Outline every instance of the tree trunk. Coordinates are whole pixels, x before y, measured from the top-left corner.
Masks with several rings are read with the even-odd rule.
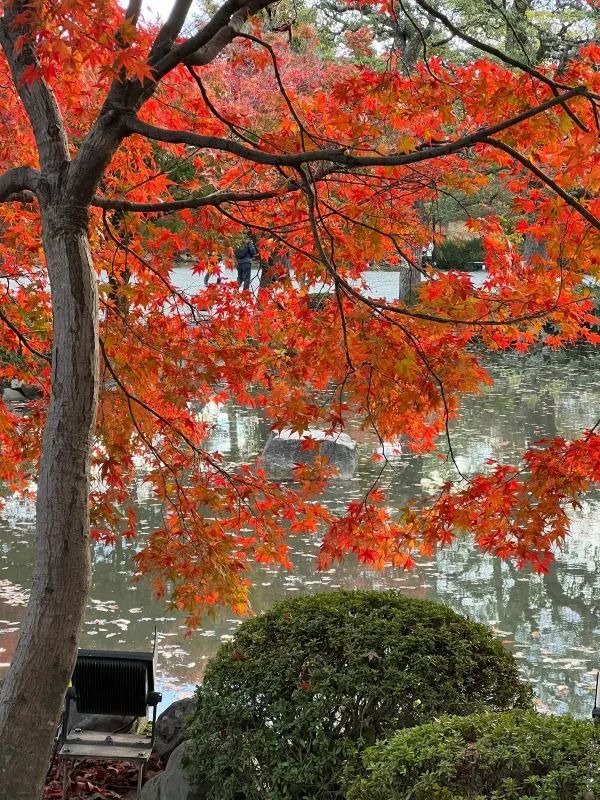
[[[409,305],[415,302],[416,298],[416,292],[422,280],[422,274],[420,270],[422,259],[421,250],[414,252],[413,256],[414,260],[414,265],[405,262],[401,267],[399,273],[399,290],[398,299]]]
[[[44,249],[51,286],[54,324],[52,390],[43,440],[37,495],[37,552],[31,593],[15,657],[0,693],[0,798],[14,800],[36,800],[41,797],[53,740],[61,710],[61,699],[72,674],[91,575],[88,498],[90,457],[94,431],[98,389],[98,306],[96,282],[88,243],[86,209],[69,207],[56,190],[40,200]]]
[[[523,61],[523,59],[531,48],[531,33],[528,21],[527,14],[530,9],[530,4],[529,0],[514,0],[513,4],[506,17],[507,21],[505,37],[505,47],[506,53]]]

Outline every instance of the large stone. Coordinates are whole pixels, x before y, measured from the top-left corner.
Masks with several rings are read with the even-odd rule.
[[[173,752],[169,760],[165,771],[149,780],[142,789],[142,800],[205,800],[206,796],[205,792],[191,786],[181,762],[184,754],[185,744],[181,743]]]
[[[130,733],[136,729],[138,722],[138,718],[130,716],[84,714],[77,712],[74,701],[71,701],[69,717],[69,726],[70,730],[78,728],[84,731],[88,731],[112,733]]]
[[[301,435],[290,430],[284,430],[279,433],[273,433],[268,440],[263,451],[262,458],[263,466],[269,478],[276,479],[284,479],[292,477],[292,471],[295,465],[309,463],[314,459],[316,454],[327,457],[329,461],[338,471],[336,477],[342,479],[349,479],[354,475],[358,462],[357,443],[344,433],[328,434],[321,430],[312,430]],[[315,449],[303,447],[303,441],[306,437],[315,440],[318,445]]]
[[[187,717],[192,713],[195,702],[194,697],[187,697],[176,701],[160,714],[156,722],[154,750],[163,761],[167,762],[172,753],[184,740],[184,724]]]

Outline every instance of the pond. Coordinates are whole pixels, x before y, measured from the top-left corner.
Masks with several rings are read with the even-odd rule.
[[[326,572],[315,572],[316,538],[296,536],[292,543],[293,574],[273,568],[256,568],[251,604],[258,613],[282,597],[338,588],[396,588],[410,596],[439,600],[475,620],[488,624],[515,655],[525,676],[534,683],[540,708],[587,717],[592,712],[595,671],[600,665],[600,492],[588,494],[580,511],[573,515],[572,534],[549,574],[541,577],[477,552],[467,538],[407,572],[391,569],[374,573],[350,558]],[[529,355],[499,354],[488,357],[488,367],[496,382],[483,396],[467,399],[460,417],[452,426],[453,445],[461,471],[472,472],[483,469],[487,458],[511,462],[533,441],[553,435],[575,436],[595,422],[600,411],[600,349],[577,349],[555,352],[541,350]],[[209,620],[190,638],[184,638],[183,617],[152,599],[148,581],[132,583],[132,555],[150,530],[159,525],[160,508],[140,479],[137,500],[141,522],[139,542],[120,542],[113,548],[95,546],[93,584],[81,642],[86,647],[136,649],[149,647],[155,624],[159,632],[159,682],[166,701],[191,691],[201,679],[206,662],[241,622],[228,612]],[[32,504],[10,499],[0,515],[0,672],[8,666],[16,644],[34,557],[34,510]],[[257,412],[225,405],[206,410],[213,424],[211,447],[222,451],[230,465],[252,460],[262,451],[269,427]],[[383,479],[394,505],[429,492],[452,471],[433,456],[401,454]],[[332,483],[324,500],[334,508],[341,509],[350,498],[359,496],[371,483],[378,466],[370,458],[377,448],[376,439],[361,435],[359,471],[351,481]]]

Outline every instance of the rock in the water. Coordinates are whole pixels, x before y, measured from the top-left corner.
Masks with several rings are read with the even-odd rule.
[[[185,719],[192,713],[195,702],[194,697],[187,697],[176,701],[160,714],[156,722],[154,750],[161,759],[167,762],[172,752],[184,741],[184,727]]]
[[[263,451],[262,458],[263,466],[269,478],[276,479],[283,479],[292,477],[292,471],[295,465],[311,462],[317,453],[321,456],[325,456],[338,472],[336,477],[342,479],[349,479],[354,475],[358,462],[357,443],[346,434],[340,433],[331,435],[319,430],[311,430],[303,435],[289,430],[284,430],[278,433],[273,433],[268,440]],[[308,438],[316,441],[318,447],[308,449],[303,446],[303,440]]]
[[[142,789],[142,800],[205,800],[205,793],[198,789],[191,786],[181,763],[185,747],[183,742],[173,752],[169,760],[165,771],[149,780]]]

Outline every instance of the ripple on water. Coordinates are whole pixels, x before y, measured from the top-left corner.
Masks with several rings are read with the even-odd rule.
[[[351,558],[320,574],[314,568],[320,537],[293,537],[294,575],[272,567],[255,569],[252,606],[258,613],[284,597],[341,587],[368,588],[397,588],[409,595],[441,601],[471,618],[494,627],[494,634],[512,650],[524,675],[535,685],[539,709],[590,716],[596,667],[600,665],[598,613],[600,609],[600,494],[590,494],[573,520],[573,531],[550,574],[542,578],[477,553],[466,539],[439,553],[408,573],[391,570],[374,573]],[[489,358],[489,368],[497,383],[480,397],[468,398],[450,433],[461,468],[470,473],[484,468],[489,457],[510,463],[533,441],[544,436],[576,436],[596,421],[600,394],[600,351],[583,350],[570,353],[537,353],[529,357],[506,354]],[[149,650],[156,625],[159,631],[159,682],[167,703],[178,694],[189,694],[200,679],[208,659],[232,636],[241,621],[227,612],[207,620],[191,639],[184,638],[184,615],[165,613],[165,606],[151,599],[148,582],[131,584],[133,552],[161,521],[159,505],[146,491],[140,491],[136,502],[141,521],[140,542],[122,542],[114,549],[96,546],[94,582],[81,644]],[[18,633],[34,558],[33,504],[10,499],[0,518],[0,668],[11,660]],[[220,405],[209,412],[216,429],[210,447],[223,449],[229,464],[241,464],[260,453],[268,434],[268,425],[255,411]],[[419,497],[433,491],[453,474],[451,464],[440,463],[434,455],[416,456],[405,450],[394,456],[394,469],[385,473],[381,481],[389,494],[390,508],[397,509],[410,497]],[[344,485],[336,481],[322,499],[336,512],[343,509],[350,498],[359,496],[370,486],[381,465],[371,460],[381,443],[362,432],[359,468],[353,480]]]

